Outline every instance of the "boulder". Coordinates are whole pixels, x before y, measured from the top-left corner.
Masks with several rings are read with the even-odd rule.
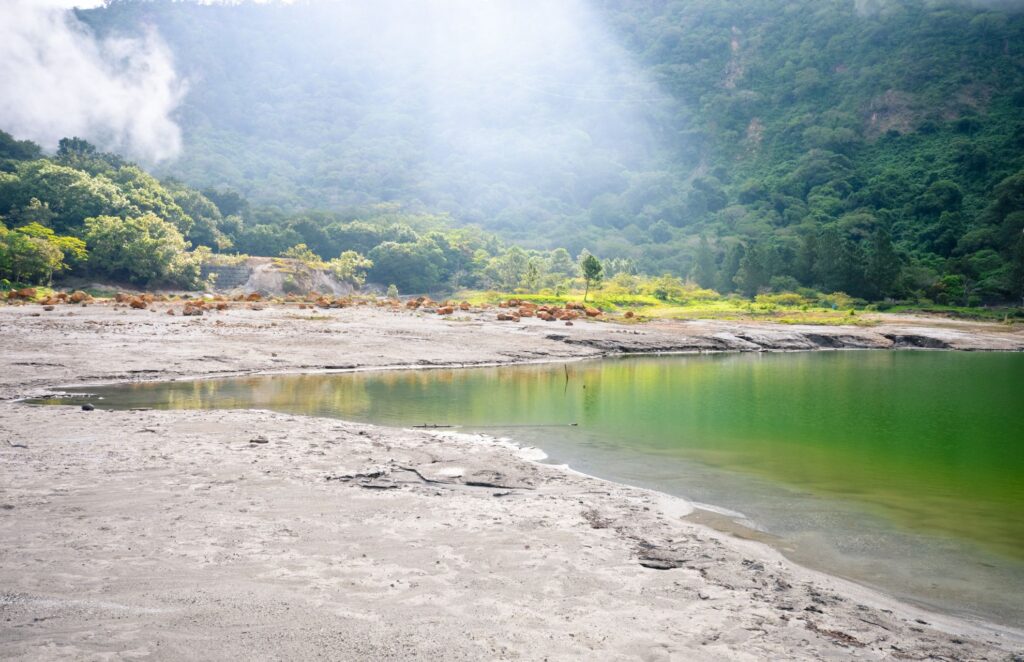
[[[199,316],[203,315],[203,309],[200,307],[195,305],[191,304],[186,304],[182,312],[182,316]]]
[[[627,311],[625,314],[625,318],[630,319],[634,318],[635,315],[633,311]]]
[[[589,317],[596,317],[601,315],[603,313],[599,309],[590,307],[585,307],[585,314]]]
[[[451,306],[444,306],[437,309],[437,313],[440,315],[450,315],[454,313],[454,308]]]
[[[146,309],[148,305],[146,301],[139,297],[132,297],[128,302],[129,306],[134,309]]]
[[[71,303],[75,304],[88,301],[92,299],[87,293],[80,291],[75,291],[70,295],[69,300]]]

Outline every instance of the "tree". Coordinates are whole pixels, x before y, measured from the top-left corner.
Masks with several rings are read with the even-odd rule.
[[[1021,306],[1024,306],[1024,233],[1018,239],[1013,250],[1011,265],[1010,284],[1012,294],[1020,299]]]
[[[599,285],[601,281],[603,272],[603,267],[600,261],[596,257],[589,253],[585,253],[580,262],[580,267],[581,273],[585,281],[585,289],[584,302],[586,301],[592,284]]]
[[[318,268],[322,267],[324,263],[317,254],[307,247],[306,243],[300,243],[281,252],[280,256],[284,258],[296,260],[312,268]]]
[[[770,248],[755,243],[748,247],[740,263],[740,267],[734,279],[736,284],[744,294],[751,297],[755,295],[762,289],[769,285],[775,270],[775,251]]]
[[[331,260],[328,264],[330,271],[341,281],[350,283],[356,287],[360,287],[365,283],[367,271],[373,267],[373,262],[355,251],[343,251],[339,257]]]
[[[28,206],[33,198],[37,199],[53,212],[52,227],[59,232],[73,232],[80,228],[85,218],[103,215],[119,215],[127,212],[132,206],[126,195],[112,182],[104,176],[92,176],[85,172],[46,161],[41,160],[22,163],[16,173],[16,179],[0,187],[0,209]]]
[[[34,160],[42,157],[42,151],[39,145],[31,141],[25,140],[21,141],[14,139],[12,135],[4,131],[0,130],[0,160],[8,159],[17,161],[26,160]]]
[[[394,283],[401,291],[409,293],[425,293],[439,288],[442,284],[443,256],[438,248],[431,242],[403,243],[385,242],[373,248],[368,257],[374,262],[369,277],[376,283]]]
[[[518,246],[513,246],[502,255],[493,259],[490,266],[490,270],[495,285],[499,288],[506,291],[512,291],[520,286],[527,271],[529,259],[525,252]]]
[[[736,288],[735,279],[738,273],[746,251],[745,247],[740,243],[736,243],[727,252],[718,276],[718,285],[716,289],[722,293],[734,292]]]
[[[522,282],[523,286],[530,292],[534,292],[539,289],[542,278],[540,258],[534,257],[530,257],[527,264],[526,272],[523,277]]]
[[[62,267],[64,255],[57,246],[43,238],[32,236],[16,230],[9,231],[0,223],[0,275],[14,282],[35,283],[49,283],[53,273]]]
[[[872,235],[871,246],[865,270],[865,277],[872,296],[883,297],[891,294],[894,285],[899,277],[901,266],[901,261],[893,246],[890,235],[885,229],[880,228]]]
[[[185,259],[186,242],[175,226],[151,213],[123,219],[115,216],[99,216],[86,219],[85,239],[90,252],[90,267],[114,276],[126,278],[134,282],[172,281],[191,287],[194,266]]]
[[[557,248],[551,251],[548,260],[548,271],[553,275],[561,276],[564,278],[571,278],[576,272],[576,267],[569,252],[564,248]]]
[[[715,280],[717,273],[717,268],[715,262],[715,257],[705,236],[701,235],[698,247],[694,270],[694,277],[699,285],[703,288],[710,289],[716,285]]]

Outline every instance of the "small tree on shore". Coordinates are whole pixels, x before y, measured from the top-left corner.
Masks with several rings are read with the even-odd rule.
[[[585,282],[585,289],[584,302],[586,302],[589,294],[589,290],[592,284],[596,285],[601,283],[603,271],[603,267],[600,261],[596,257],[591,254],[587,253],[582,259],[580,263],[581,272]]]

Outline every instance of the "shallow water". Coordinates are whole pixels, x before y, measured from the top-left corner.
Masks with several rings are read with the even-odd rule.
[[[600,477],[659,489],[720,508],[799,562],[859,581],[924,605],[1017,626],[1024,623],[1024,429],[1024,354],[874,351],[635,358],[540,366],[269,377],[128,385],[89,389],[98,407],[260,408],[401,426],[436,424],[507,437],[545,449],[551,460]]]

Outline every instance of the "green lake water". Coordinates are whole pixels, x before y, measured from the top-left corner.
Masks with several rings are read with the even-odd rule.
[[[98,407],[259,408],[400,426],[431,424],[457,426],[459,432],[480,432],[543,448],[550,461],[609,479],[658,489],[691,499],[746,527],[796,560],[931,607],[1017,626],[1024,624],[1024,364],[1024,354],[867,351],[630,358],[554,365],[270,377],[127,385],[88,389]]]

